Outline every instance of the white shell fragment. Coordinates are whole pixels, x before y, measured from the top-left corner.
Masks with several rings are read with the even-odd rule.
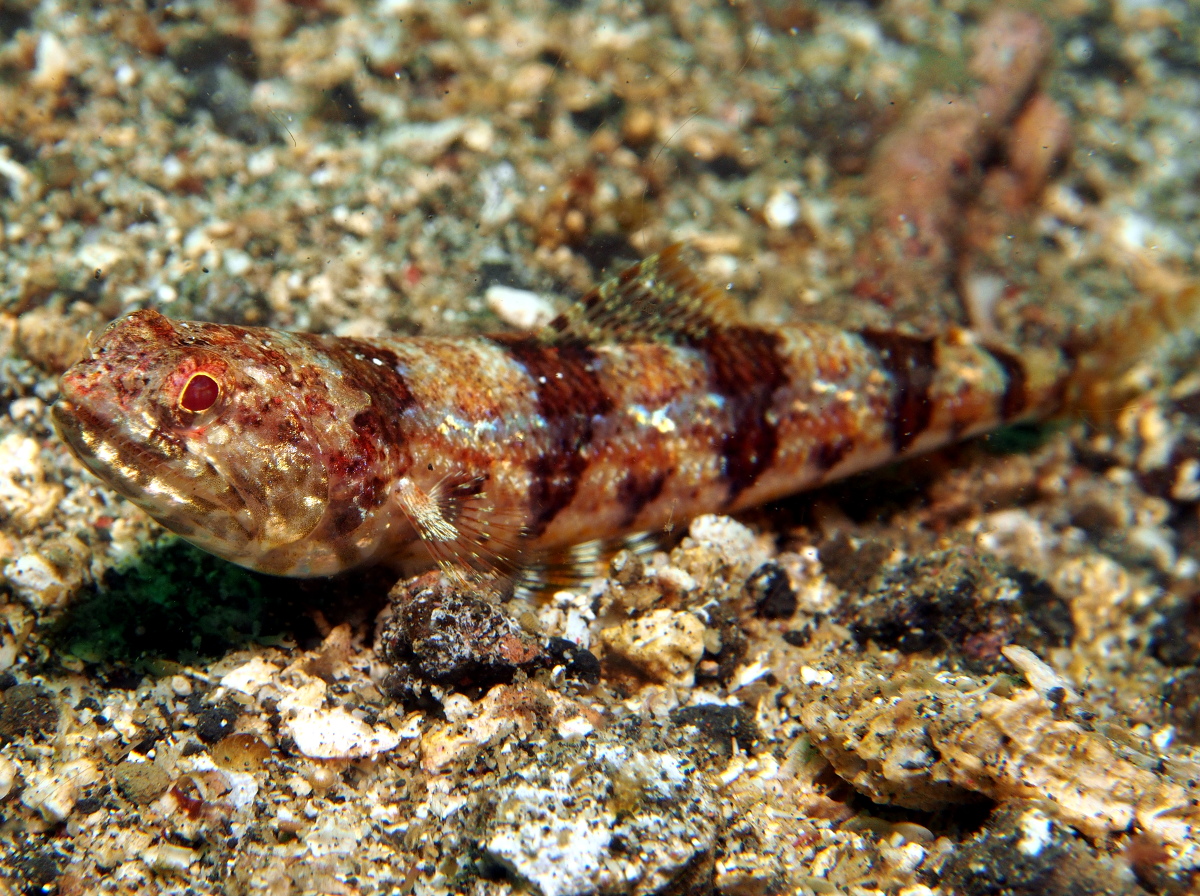
[[[304,710],[285,725],[301,754],[315,759],[356,759],[372,757],[395,748],[400,742],[400,736],[390,728],[382,725],[373,727],[340,707],[329,709]]]
[[[220,679],[220,684],[224,687],[246,694],[253,695],[262,687],[274,681],[280,670],[278,666],[267,662],[259,657],[254,658],[229,672]]]
[[[536,329],[547,324],[554,318],[556,313],[552,304],[544,297],[534,292],[498,284],[487,287],[484,296],[487,306],[506,323],[516,328],[527,330]]]

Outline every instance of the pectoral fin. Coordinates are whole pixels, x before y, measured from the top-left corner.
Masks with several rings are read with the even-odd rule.
[[[427,490],[408,477],[401,478],[394,488],[394,496],[436,562],[449,574],[461,574],[465,569],[507,576],[514,574],[519,568],[518,560],[523,550],[524,531],[513,514],[497,510],[488,500],[485,489],[487,476],[458,471],[444,477]]]

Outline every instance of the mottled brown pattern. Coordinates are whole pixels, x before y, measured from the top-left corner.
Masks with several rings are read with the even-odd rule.
[[[87,466],[170,527],[207,549],[266,572],[321,576],[367,562],[461,562],[476,568],[510,569],[524,554],[681,524],[699,514],[749,507],[1021,416],[1047,412],[1058,403],[1069,367],[1060,354],[985,348],[955,333],[942,340],[876,330],[853,333],[817,323],[773,329],[736,323],[726,297],[696,279],[672,252],[650,260],[607,284],[540,336],[513,334],[464,339],[391,338],[370,341],[171,321],[154,312],[139,312],[114,325],[96,341],[96,355],[64,374],[56,418],[64,437]],[[195,413],[179,407],[179,392],[198,369],[212,376],[221,389],[215,405]]]
[[[391,447],[404,445],[402,421],[404,414],[413,404],[413,397],[399,369],[400,365],[395,353],[385,348],[350,338],[334,339],[325,337],[313,340],[314,347],[328,358],[333,368],[342,371],[342,380],[347,387],[361,391],[370,403],[351,418],[350,437],[344,446],[329,453],[327,460],[331,473],[354,490],[353,500],[341,502],[338,511],[331,515],[328,525],[332,536],[343,536],[361,526],[367,512],[383,503],[388,495],[387,471],[380,462],[381,455]],[[305,372],[302,388],[306,394],[310,390],[308,380],[322,377],[318,369]]]
[[[318,350],[328,358],[333,368],[342,372],[342,380],[347,387],[357,389],[370,399],[369,409],[354,416],[355,430],[361,433],[363,442],[389,440],[394,442],[402,436],[401,422],[404,414],[413,404],[413,396],[400,370],[400,363],[395,353],[386,348],[355,339],[323,337],[317,343]],[[308,371],[300,386],[308,392],[311,378],[321,378],[321,370]]]

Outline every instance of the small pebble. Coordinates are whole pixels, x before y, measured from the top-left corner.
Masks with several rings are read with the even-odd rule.
[[[780,190],[772,194],[765,204],[763,212],[766,222],[772,229],[783,230],[790,228],[798,220],[800,212],[800,205],[796,197],[789,192]]]
[[[116,787],[121,794],[134,803],[143,804],[149,803],[165,792],[170,783],[170,779],[166,772],[152,762],[125,760],[117,765],[113,771]]]

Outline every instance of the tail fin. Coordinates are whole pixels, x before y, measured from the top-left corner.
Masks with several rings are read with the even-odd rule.
[[[1074,345],[1077,366],[1068,385],[1066,404],[1068,409],[1078,411],[1095,420],[1110,420],[1138,396],[1153,389],[1169,385],[1173,370],[1178,376],[1180,358],[1195,354],[1200,343],[1200,285],[1157,269],[1152,276],[1145,272],[1138,278],[1143,297]]]

